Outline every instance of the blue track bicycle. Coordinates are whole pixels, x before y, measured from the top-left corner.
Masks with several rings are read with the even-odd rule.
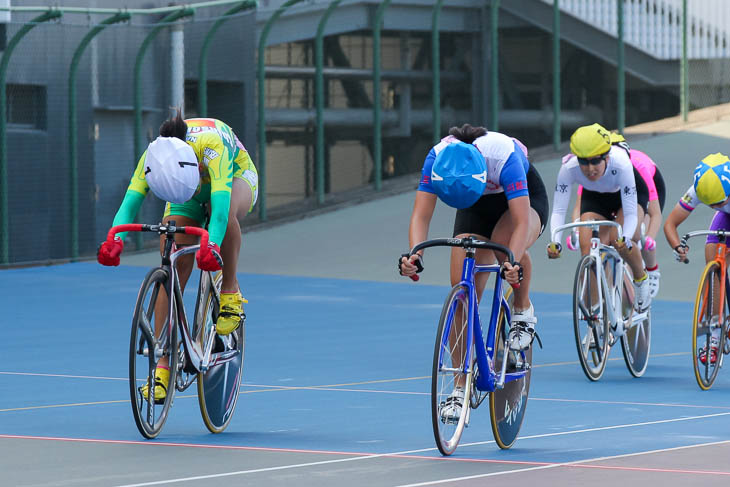
[[[464,429],[468,426],[471,409],[476,409],[488,396],[493,434],[498,447],[508,449],[515,442],[524,418],[529,391],[532,357],[532,347],[524,351],[510,351],[507,344],[510,323],[512,288],[504,285],[499,265],[477,265],[475,261],[476,249],[489,249],[506,255],[509,262],[515,263],[510,249],[498,244],[479,240],[471,237],[428,240],[417,245],[410,251],[410,256],[422,249],[438,246],[462,247],[466,250],[461,281],[452,288],[444,304],[439,322],[433,359],[431,394],[432,425],[436,443],[442,455],[451,455],[457,447]],[[478,307],[475,278],[478,272],[488,272],[496,274],[491,311],[486,337],[482,329]]]

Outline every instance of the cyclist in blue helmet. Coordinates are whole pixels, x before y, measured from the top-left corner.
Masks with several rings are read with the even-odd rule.
[[[548,216],[548,198],[542,179],[527,158],[527,149],[519,141],[503,134],[466,124],[461,127],[452,127],[447,136],[431,149],[425,160],[409,226],[409,243],[411,247],[425,240],[438,198],[457,209],[453,231],[455,238],[471,235],[507,246],[513,253],[517,263],[514,267],[503,262],[504,277],[512,284],[519,282],[520,272],[523,279],[515,291],[511,330],[509,340],[511,349],[527,349],[533,340],[537,320],[529,296],[531,262],[528,250],[542,232]],[[398,261],[401,275],[410,276],[422,270],[423,250],[409,259],[403,257]],[[450,273],[452,286],[460,281],[462,264],[465,254],[463,248],[451,248]],[[478,249],[476,253],[477,264],[486,264],[505,258],[489,250]],[[476,276],[478,298],[481,298],[488,274],[481,273]]]

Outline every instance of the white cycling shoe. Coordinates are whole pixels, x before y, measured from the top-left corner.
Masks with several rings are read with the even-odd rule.
[[[658,269],[651,271],[647,271],[650,289],[651,298],[654,298],[658,294],[660,281],[660,275],[661,277],[660,271]]]
[[[453,391],[441,405],[440,412],[441,422],[449,424],[458,422],[461,416],[465,393],[463,388],[459,387],[455,387]]]
[[[638,312],[642,312],[648,309],[651,303],[652,297],[651,293],[650,278],[647,278],[642,281],[633,283],[635,293],[634,302],[634,309]]]
[[[508,342],[510,350],[517,351],[528,349],[531,344],[535,335],[535,327],[537,320],[532,303],[530,303],[529,309],[513,312],[511,320],[511,326],[508,338]]]

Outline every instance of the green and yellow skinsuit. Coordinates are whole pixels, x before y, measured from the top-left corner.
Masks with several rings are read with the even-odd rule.
[[[202,226],[205,222],[205,204],[210,202],[209,239],[220,246],[224,238],[227,226],[233,179],[238,178],[248,182],[253,195],[250,211],[258,198],[258,176],[256,168],[246,150],[228,125],[217,119],[200,118],[184,120],[188,126],[186,141],[193,149],[198,159],[200,175],[200,185],[194,196],[188,201],[182,204],[166,204],[164,217],[171,215],[182,215],[195,220]],[[146,150],[139,161],[131,180],[122,203],[113,221],[113,226],[133,222],[149,190],[145,177],[144,164],[146,157]],[[123,240],[125,234],[119,234]]]

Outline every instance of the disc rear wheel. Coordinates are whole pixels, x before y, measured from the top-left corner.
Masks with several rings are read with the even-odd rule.
[[[501,310],[499,314],[496,331],[494,361],[495,373],[500,374],[504,354],[507,353],[506,382],[511,376],[519,378],[505,383],[503,388],[495,389],[489,396],[490,413],[492,430],[497,445],[504,450],[510,448],[516,440],[525,416],[530,384],[533,346],[524,351],[511,351],[506,346],[510,325],[507,321],[505,312]],[[510,307],[512,308],[512,289],[508,287],[506,294]]]
[[[217,336],[215,326],[219,311],[219,301],[222,275],[219,271],[212,280],[213,287],[209,286],[204,298],[198,325],[200,329],[199,338],[201,345],[212,339],[214,344],[214,352],[224,355],[230,359],[210,368],[206,371],[198,374],[198,396],[201,415],[206,426],[211,432],[216,433],[222,432],[230,423],[239,397],[239,390],[242,377],[245,339],[245,318],[241,323],[239,327],[227,336]]]
[[[630,271],[627,266],[625,270],[621,296],[622,316],[624,323],[624,334],[621,338],[621,345],[625,363],[632,376],[641,377],[646,370],[650,354],[651,334],[651,308],[642,313],[636,313],[633,308],[634,300],[634,291]]]

